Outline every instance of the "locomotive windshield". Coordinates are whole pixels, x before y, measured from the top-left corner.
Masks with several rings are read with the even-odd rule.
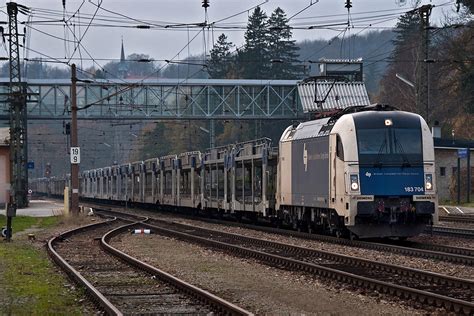
[[[359,158],[359,164],[379,166],[386,165],[400,165],[409,166],[422,163],[423,158],[422,151],[422,140],[420,124],[409,124],[405,121],[400,127],[394,122],[393,126],[381,126],[381,124],[375,124],[372,126],[360,126],[357,129],[357,139]]]

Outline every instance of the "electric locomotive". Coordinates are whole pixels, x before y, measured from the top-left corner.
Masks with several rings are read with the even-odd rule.
[[[309,230],[322,229],[337,235],[348,233],[361,238],[382,237],[393,237],[404,238],[416,235],[423,231],[427,225],[437,221],[437,204],[433,139],[428,126],[422,117],[416,114],[396,110],[391,107],[380,105],[346,108],[334,116],[287,127],[280,140],[279,153],[277,203],[276,208],[280,217],[292,223],[296,227],[307,226]]]

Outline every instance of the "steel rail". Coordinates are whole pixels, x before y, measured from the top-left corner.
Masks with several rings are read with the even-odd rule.
[[[219,312],[219,315],[253,315],[252,313],[237,306],[221,298],[195,286],[177,278],[159,269],[137,259],[115,248],[108,243],[114,237],[122,233],[126,230],[142,224],[133,223],[122,226],[108,232],[101,239],[101,247],[107,252],[123,260],[128,264],[133,266],[152,275],[190,295],[203,302],[211,306]]]
[[[140,225],[140,223],[146,221],[147,217],[129,214],[117,214],[114,221],[118,219],[126,221],[132,221],[130,218],[138,219],[132,223],[124,225],[114,229],[105,234],[101,239],[101,246],[106,252],[111,254],[126,262],[128,264],[138,269],[149,273],[159,278],[163,281],[175,287],[181,291],[197,299],[214,308],[222,314],[229,315],[253,315],[253,314],[206,291],[202,290],[175,277],[136,259],[118,250],[107,244],[106,240],[134,225]],[[113,304],[95,287],[63,258],[57,252],[53,246],[58,242],[66,240],[69,236],[92,229],[110,224],[112,221],[105,221],[107,222],[95,223],[70,230],[50,239],[48,243],[48,252],[52,258],[76,283],[85,288],[86,292],[98,306],[101,309],[108,315],[123,315],[123,313]]]
[[[433,233],[437,235],[443,235],[457,237],[470,239],[474,238],[474,229],[469,229],[457,228],[438,226],[433,226]],[[425,231],[428,233],[431,231]]]
[[[273,266],[282,267],[286,267],[312,273],[324,277],[330,277],[334,279],[370,289],[375,289],[381,292],[391,294],[406,299],[414,299],[422,303],[426,303],[458,312],[472,313],[474,310],[474,303],[442,295],[374,279],[335,269],[326,267],[319,265],[247,248],[193,235],[189,233],[182,232],[146,223],[145,226],[156,231],[161,234],[202,244],[231,252],[247,257],[252,257]],[[403,271],[405,275],[413,276],[417,275],[426,280],[453,285],[472,290],[474,286],[472,281],[445,276],[435,273],[400,267],[396,267],[396,270]],[[355,261],[353,257],[336,255],[355,264],[361,264],[361,267],[370,268],[366,265],[369,260],[357,258]],[[273,244],[272,242],[241,236],[244,239],[261,242],[265,244]],[[391,265],[376,263],[379,267],[387,269],[392,269]],[[236,234],[231,234],[214,231],[215,234],[234,235]],[[299,247],[283,244],[284,247],[290,247],[296,249]],[[307,249],[302,248],[306,251],[314,251]],[[201,228],[193,227],[196,230]],[[335,256],[329,253],[328,256]]]
[[[320,258],[327,259],[343,263],[349,263],[359,266],[371,268],[375,268],[382,271],[389,271],[400,275],[419,276],[423,279],[431,280],[440,284],[451,284],[463,288],[474,289],[474,280],[467,280],[412,268],[386,263],[376,262],[372,260],[334,253],[326,251],[313,249],[277,242],[225,232],[208,229],[189,225],[154,219],[147,224],[153,225],[153,221],[162,224],[182,229],[186,231],[193,229],[194,231],[203,233],[206,235],[218,235],[258,245],[278,248],[290,252],[308,256],[316,256]]]
[[[473,223],[474,223],[474,215],[448,215],[444,216],[439,216],[439,220],[441,221],[454,222]]]
[[[57,242],[65,240],[68,236],[91,229],[102,226],[110,225],[111,221],[96,223],[67,231],[49,240],[47,248],[49,254],[53,260],[57,264],[78,284],[85,288],[86,292],[99,307],[108,315],[123,315],[121,311],[114,306],[109,300],[86,279],[63,258],[58,254],[54,248],[54,246]]]
[[[440,260],[454,263],[474,266],[474,249],[455,247],[441,245],[417,243],[411,243],[411,246],[396,245],[384,243],[363,241],[359,240],[353,240],[324,235],[301,232],[285,229],[232,222],[222,220],[203,218],[199,218],[199,220],[207,223],[224,225],[244,228],[263,232],[305,239],[331,243],[347,246],[380,251],[386,251],[403,255],[423,258]],[[98,210],[117,216],[124,213],[116,210],[103,209]],[[196,218],[184,215],[184,217],[194,219]]]
[[[432,259],[441,260],[454,263],[469,265],[474,265],[474,250],[469,248],[453,247],[441,245],[417,243],[411,243],[411,246],[396,245],[377,242],[372,242],[357,240],[353,240],[324,235],[301,232],[277,228],[244,224],[231,223],[231,225],[264,232],[268,233],[284,235],[293,237],[331,243],[347,246],[380,251],[387,251],[403,255]],[[228,222],[216,220],[203,219],[204,221],[217,224],[228,224]]]

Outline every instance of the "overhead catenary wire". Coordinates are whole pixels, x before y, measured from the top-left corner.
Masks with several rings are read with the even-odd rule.
[[[183,27],[185,28],[190,27],[194,27],[199,28],[203,26],[202,23],[178,23],[174,25],[166,25],[153,23],[146,21],[141,20],[130,17],[127,17],[135,21],[147,25],[159,28],[167,28],[169,29],[175,27]],[[388,15],[387,14],[383,14],[379,16],[375,16],[371,13],[370,15],[363,17],[352,18],[353,24],[352,22],[353,27],[356,22],[370,21],[374,21],[374,19],[382,18]],[[120,25],[104,25],[96,24],[98,25],[91,24],[91,26],[99,26],[120,27]],[[245,22],[240,26],[233,26],[242,30],[245,30]],[[219,26],[218,23],[212,22],[213,27],[218,30]],[[309,24],[305,24],[301,29],[308,28],[312,26]],[[400,15],[397,10],[393,15],[394,17],[398,17]],[[294,24],[290,25],[294,28],[298,28],[298,25]],[[344,20],[339,20],[339,22],[336,21],[336,24],[340,23]],[[116,14],[123,15],[123,14],[115,12]],[[437,7],[442,6],[447,4],[442,4]],[[224,25],[223,29],[224,28],[229,28]],[[378,12],[376,11],[367,11],[370,12]],[[335,24],[333,20],[331,24]],[[334,15],[327,15],[330,16],[336,16]],[[327,24],[326,21],[322,22]],[[361,12],[357,14],[363,14]],[[134,27],[132,26],[126,26],[129,27]],[[448,4],[453,2],[448,2]],[[320,17],[325,17],[324,15]],[[355,15],[355,13],[353,14],[350,15]]]
[[[82,1],[82,2],[73,14],[69,14],[71,15],[67,18],[69,19],[65,19],[66,14],[66,10],[64,6],[63,10],[63,18],[65,23],[69,22],[72,18],[73,18],[79,13],[85,2],[85,0]]]
[[[90,20],[89,24],[88,24],[86,29],[83,34],[82,34],[78,40],[77,45],[75,45],[75,47],[71,55],[71,57],[73,57],[77,49],[80,48],[81,42],[85,36],[91,25],[99,9],[101,4],[102,4],[102,0],[100,0],[96,10],[94,13],[94,14]],[[76,38],[75,34],[74,37]],[[78,13],[79,15],[79,10]],[[70,59],[68,62],[69,63]],[[93,3],[92,1],[91,3]],[[80,27],[80,24],[79,25]]]
[[[361,31],[364,30],[368,29],[373,25],[369,25],[361,29]],[[101,65],[96,65],[100,68],[98,69],[102,69],[104,68],[99,66]],[[94,60],[94,58],[89,58],[89,60]],[[85,60],[85,58],[81,58],[81,60]],[[187,47],[189,52],[189,45]],[[141,22],[143,21],[139,20],[137,20]],[[69,57],[71,59],[72,57],[73,56]],[[247,62],[251,62],[253,61],[249,61]],[[188,27],[187,32],[189,29]],[[89,22],[91,21],[90,19]],[[297,17],[296,19],[298,19]],[[72,40],[71,42],[73,42]]]

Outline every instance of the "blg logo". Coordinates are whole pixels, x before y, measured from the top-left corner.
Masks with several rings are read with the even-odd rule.
[[[305,172],[307,172],[308,162],[308,155],[306,147],[306,143],[304,143],[303,156],[303,161],[305,168]]]

